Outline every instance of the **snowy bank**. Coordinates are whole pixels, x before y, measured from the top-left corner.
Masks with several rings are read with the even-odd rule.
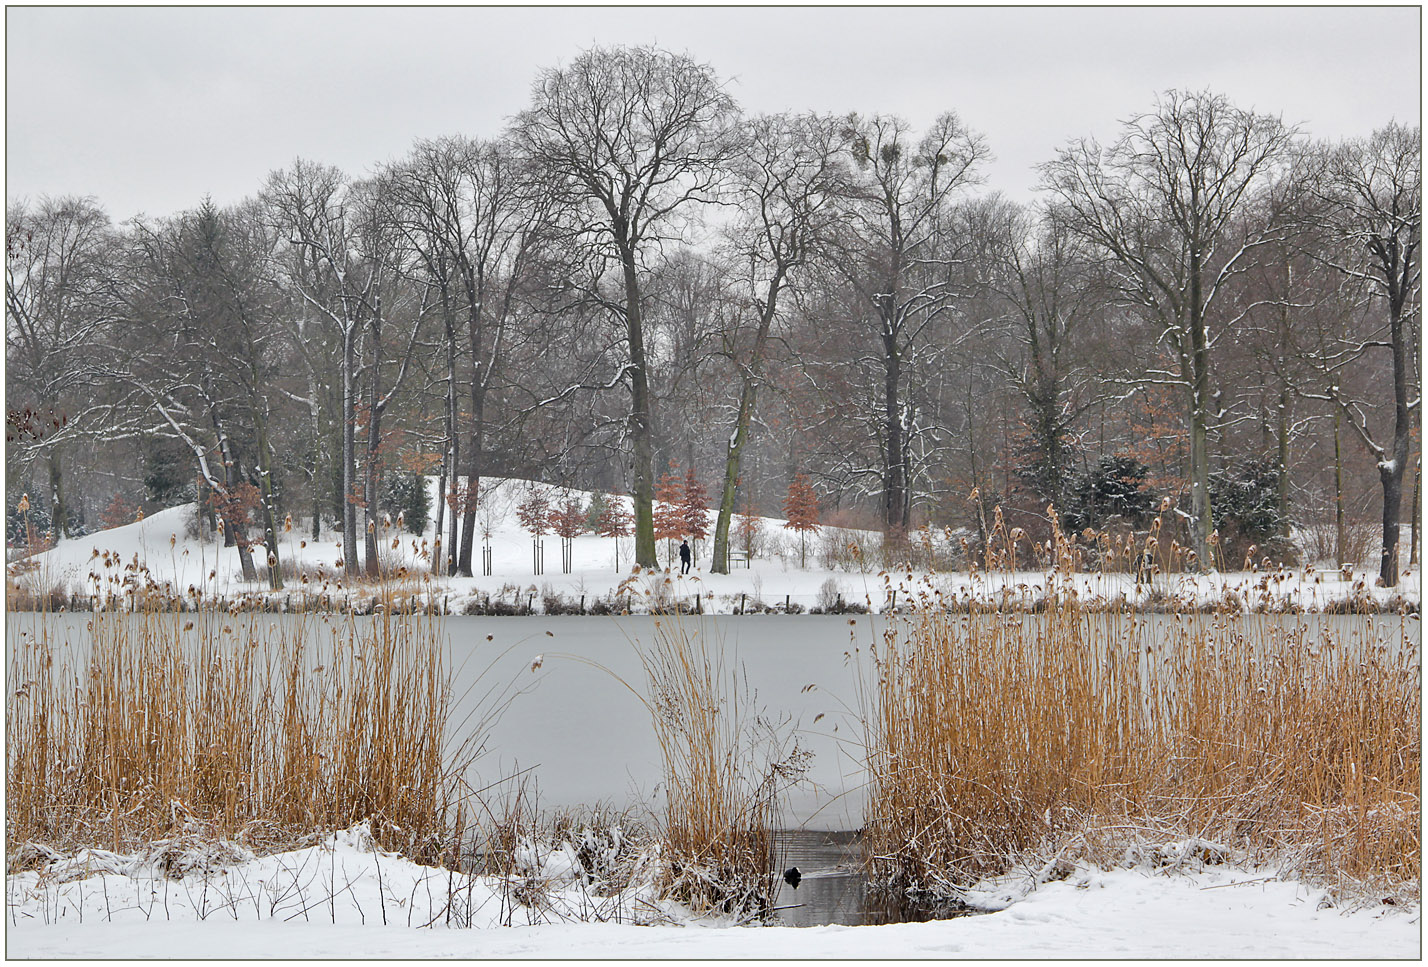
[[[1128,573],[1021,571],[974,574],[906,569],[885,572],[867,553],[850,555],[847,546],[876,547],[877,534],[828,528],[810,539],[804,567],[797,536],[778,518],[760,518],[761,534],[754,558],[726,575],[708,571],[711,540],[697,542],[695,566],[687,578],[669,569],[635,574],[631,568],[633,538],[612,539],[589,533],[571,539],[571,571],[561,571],[560,538],[546,535],[543,573],[537,574],[532,538],[517,523],[515,508],[532,485],[545,492],[552,504],[570,497],[588,505],[591,493],[516,480],[483,478],[479,527],[488,532],[492,574],[458,578],[431,574],[436,536],[430,524],[422,536],[384,527],[379,542],[383,559],[391,569],[405,568],[404,589],[450,613],[476,612],[498,601],[514,611],[613,609],[643,612],[672,603],[717,614],[865,608],[878,613],[905,604],[918,593],[939,593],[945,601],[999,602],[1014,607],[1033,607],[1049,588],[1077,591],[1085,600],[1109,605],[1207,607],[1230,601],[1257,610],[1326,610],[1354,603],[1416,610],[1421,596],[1421,576],[1417,568],[1406,570],[1398,588],[1374,587],[1374,572],[1310,568],[1206,574],[1163,574],[1144,584]],[[284,533],[279,544],[286,572],[292,575],[281,592],[268,592],[265,579],[243,582],[236,549],[194,537],[195,505],[168,508],[134,523],[69,540],[32,558],[18,578],[40,593],[58,587],[85,597],[115,592],[125,578],[149,580],[182,596],[198,590],[207,598],[271,597],[278,608],[301,603],[304,595],[363,598],[374,594],[372,585],[341,586],[342,535],[329,534],[316,541],[294,529]],[[472,557],[475,571],[482,571],[480,541]],[[671,549],[660,541],[661,561]]]
[[[1422,949],[1417,909],[1386,905],[1346,912],[1328,905],[1324,893],[1224,864],[1169,873],[1147,867],[1107,870],[1079,866],[1033,890],[1009,880],[990,886],[1005,907],[996,912],[947,920],[882,926],[745,927],[688,918],[637,886],[616,897],[592,897],[558,855],[547,854],[534,874],[544,882],[531,906],[506,882],[422,867],[394,855],[375,853],[358,827],[311,847],[166,880],[138,860],[95,851],[8,878],[6,954],[11,958],[99,958],[350,959],[494,958],[882,959],[895,950],[899,958],[1322,958],[1327,959],[1418,958]]]

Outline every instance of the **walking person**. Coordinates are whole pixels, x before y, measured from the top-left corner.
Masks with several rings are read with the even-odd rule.
[[[687,541],[683,539],[679,549],[679,554],[682,565],[681,574],[688,574],[691,564],[691,550]]]

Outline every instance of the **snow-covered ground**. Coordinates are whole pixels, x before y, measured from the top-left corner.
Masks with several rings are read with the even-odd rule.
[[[1326,905],[1323,893],[1223,864],[1168,873],[1143,865],[1109,871],[1079,865],[1064,878],[1027,890],[1026,881],[1008,877],[969,898],[995,912],[938,921],[881,926],[739,927],[725,921],[691,920],[638,885],[615,898],[592,896],[571,877],[569,857],[560,851],[530,858],[532,873],[543,885],[539,905],[523,906],[495,879],[455,876],[372,850],[360,826],[312,847],[217,868],[172,880],[153,876],[153,858],[120,857],[96,851],[8,879],[6,922],[6,958],[197,958],[248,959],[602,958],[799,959],[853,958],[1060,959],[1218,958],[1415,959],[1422,953],[1417,910],[1385,905],[1348,912]]]
[[[514,510],[531,485],[525,481],[482,478],[483,501],[477,523],[490,531],[492,574],[465,578],[431,576],[431,553],[435,537],[431,525],[421,538],[394,527],[384,529],[379,543],[385,560],[416,574],[413,584],[455,613],[488,597],[540,610],[547,595],[561,596],[572,606],[626,593],[620,602],[642,612],[666,585],[664,573],[631,576],[633,538],[618,541],[589,533],[572,539],[572,571],[562,574],[560,538],[545,535],[543,574],[534,574],[532,538],[518,524]],[[1015,598],[1031,601],[1052,579],[1044,570],[974,575],[958,572],[930,574],[909,569],[885,575],[876,564],[823,566],[821,548],[833,531],[808,536],[806,566],[800,566],[799,538],[781,519],[764,518],[755,559],[725,575],[708,572],[711,538],[699,543],[692,580],[681,584],[678,594],[687,604],[697,593],[704,612],[719,613],[791,606],[805,610],[841,599],[880,612],[922,590],[938,590],[945,596],[994,598],[1009,588]],[[181,594],[191,588],[219,598],[266,591],[266,582],[243,583],[237,550],[193,538],[194,507],[168,508],[141,521],[67,541],[37,556],[24,579],[45,590],[57,586],[101,594],[137,559],[159,583],[167,582]],[[1218,601],[1231,588],[1248,604],[1263,601],[1276,608],[1287,603],[1314,611],[1361,593],[1380,601],[1421,599],[1419,569],[1407,570],[1397,588],[1376,588],[1374,572],[1307,568],[1262,573],[1170,574],[1138,587],[1133,575],[1092,573],[1056,576],[1059,587],[1075,586],[1091,599],[1138,601],[1153,593],[1192,602]],[[282,596],[323,589],[322,575],[334,579],[341,573],[341,537],[330,532],[313,541],[296,527],[281,536],[284,563],[312,575],[307,584],[289,580]],[[568,495],[588,503],[589,492],[536,485],[546,492],[552,504]],[[836,534],[871,549],[878,538],[869,532],[845,531]],[[481,540],[473,553],[474,570],[481,571]],[[661,541],[661,562],[670,548]]]

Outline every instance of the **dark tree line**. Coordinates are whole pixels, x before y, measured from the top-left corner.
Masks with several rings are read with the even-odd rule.
[[[1239,566],[1224,551],[1232,530],[1288,556],[1293,536],[1330,529],[1334,556],[1345,561],[1354,522],[1377,514],[1383,582],[1397,581],[1400,518],[1416,515],[1418,485],[1421,166],[1418,129],[1390,123],[1365,138],[1327,145],[1213,92],[1167,92],[1117,131],[1069,142],[1042,166],[1040,201],[1019,205],[982,184],[992,145],[951,110],[920,132],[896,116],[743,115],[710,66],[653,48],[594,49],[536,78],[530,103],[503,132],[425,141],[361,178],[303,158],[273,172],[247,202],[113,224],[93,198],[11,201],[7,208],[7,378],[9,511],[26,491],[59,538],[83,531],[116,494],[160,505],[194,499],[255,579],[257,548],[272,587],[282,583],[280,532],[340,530],[345,570],[375,572],[395,484],[422,473],[439,479],[434,567],[470,575],[484,476],[520,476],[634,495],[635,561],[653,566],[655,470],[674,460],[715,485],[714,570],[726,570],[732,514],[751,508],[774,513],[795,474],[811,476],[831,522],[879,528],[895,543],[921,524],[964,526],[979,535],[997,505],[1032,534],[1044,534],[1053,511],[1083,527],[1135,526],[1161,496],[1175,507],[1171,532],[1194,566]]]

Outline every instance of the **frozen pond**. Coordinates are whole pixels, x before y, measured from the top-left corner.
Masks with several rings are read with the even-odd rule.
[[[673,621],[668,617],[534,617],[514,618],[452,617],[447,622],[463,710],[496,705],[490,690],[517,689],[488,731],[487,753],[477,765],[483,782],[529,768],[537,784],[541,807],[653,803],[663,767],[647,710],[630,688],[643,692],[646,677],[634,644],[651,642],[656,621]],[[724,649],[726,671],[737,671],[741,693],[746,682],[755,706],[796,732],[802,747],[815,753],[808,781],[790,791],[788,824],[827,830],[858,828],[862,822],[862,733],[855,714],[854,671],[845,655],[857,644],[864,647],[885,626],[884,618],[865,616],[750,616],[714,618],[678,617],[687,633],[709,636]]]

